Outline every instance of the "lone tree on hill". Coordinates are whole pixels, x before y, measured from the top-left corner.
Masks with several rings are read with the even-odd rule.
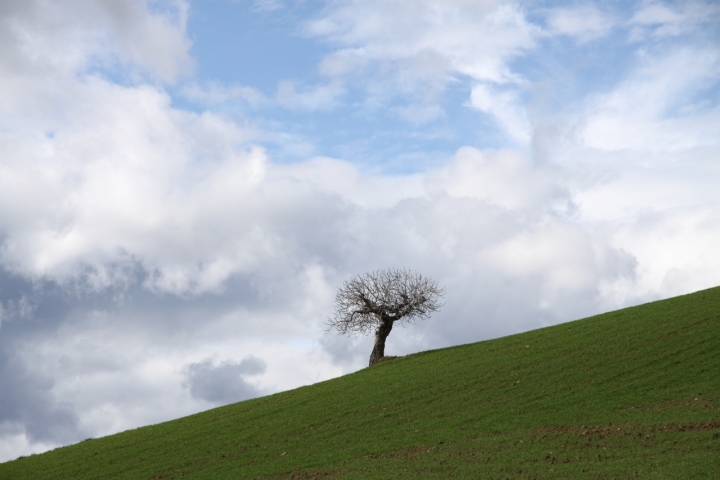
[[[369,362],[370,367],[379,362],[384,356],[385,342],[393,327],[394,323],[399,321],[402,325],[413,322],[418,318],[422,319],[429,318],[431,313],[439,310],[441,306],[439,300],[445,293],[444,289],[435,281],[410,270],[404,269],[391,269],[370,272],[354,277],[344,283],[336,294],[334,315],[327,322],[329,329],[335,327],[340,334],[368,334],[375,328],[375,341]]]

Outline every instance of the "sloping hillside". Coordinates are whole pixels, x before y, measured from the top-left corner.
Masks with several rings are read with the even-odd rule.
[[[146,479],[333,478],[714,478],[720,471],[720,287],[496,340],[422,353],[384,363],[338,379],[216,409],[185,418],[82,443],[0,465],[0,479]]]

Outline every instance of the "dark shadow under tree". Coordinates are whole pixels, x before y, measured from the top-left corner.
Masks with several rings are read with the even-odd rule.
[[[417,319],[429,318],[430,314],[439,310],[441,306],[439,299],[445,294],[444,289],[437,282],[411,270],[403,269],[390,269],[370,272],[354,277],[344,283],[336,294],[334,315],[327,321],[328,329],[334,328],[341,334],[367,334],[375,330],[375,341],[369,362],[371,367],[384,357],[385,342],[396,321],[402,324],[412,323]]]

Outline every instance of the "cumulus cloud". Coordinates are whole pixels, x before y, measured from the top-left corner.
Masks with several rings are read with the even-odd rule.
[[[425,180],[423,175],[417,174],[393,175],[373,175],[362,171],[349,162],[326,157],[317,157],[298,164],[276,167],[276,171],[281,175],[305,182],[324,194],[341,197],[348,202],[366,208],[379,208],[392,206],[405,199],[425,196]]]
[[[258,396],[263,392],[249,382],[246,377],[254,376],[264,373],[266,369],[266,363],[257,357],[249,356],[238,362],[226,360],[216,364],[210,359],[205,359],[199,362],[189,364],[185,366],[185,373],[186,381],[185,386],[193,397],[213,403],[228,403],[235,402]]]
[[[570,200],[570,196],[557,178],[553,178],[552,172],[533,165],[527,156],[513,150],[495,151],[482,151],[469,147],[463,147],[457,152],[452,161],[429,177],[430,187],[433,191],[440,191],[455,197],[467,197],[481,199],[491,204],[500,206],[508,210],[526,209],[530,210],[538,208],[540,212],[555,205],[567,204]]]
[[[54,2],[45,0],[19,1],[11,0],[2,3],[1,9],[0,36],[3,40],[0,50],[0,67],[6,86],[18,78],[43,73],[70,74],[93,67],[94,62],[107,65],[115,59],[130,67],[138,67],[164,81],[173,81],[179,73],[187,72],[192,63],[188,52],[190,43],[184,33],[187,17],[188,5],[180,0],[163,1],[153,13],[145,0],[75,0],[58,5]]]
[[[720,255],[713,247],[720,238],[720,217],[716,208],[718,203],[714,202],[708,205],[683,208],[679,207],[639,217],[620,226],[614,236],[617,243],[621,243],[635,255],[639,266],[637,283],[632,287],[637,293],[647,294],[654,292],[665,297],[677,295],[720,284],[720,275],[717,270],[720,265]],[[627,287],[622,293],[626,295]]]
[[[29,138],[26,134],[8,135],[1,148],[9,160],[4,165],[2,214],[5,236],[0,255],[4,265],[16,272],[36,276],[48,275],[58,279],[71,277],[89,266],[100,283],[113,274],[104,266],[164,257],[163,265],[152,263],[146,265],[152,275],[147,281],[149,286],[174,291],[215,289],[226,276],[225,266],[228,260],[217,256],[214,260],[182,259],[183,251],[191,245],[214,243],[211,230],[186,231],[199,203],[227,200],[221,190],[236,198],[246,195],[263,175],[264,155],[260,150],[232,150],[231,144],[241,143],[243,135],[236,127],[213,116],[174,115],[169,108],[167,95],[149,87],[126,89],[95,79],[85,90],[87,110],[49,138],[38,132]],[[194,156],[182,146],[194,138],[201,141],[200,149],[207,148],[207,142],[221,140],[230,149],[211,160],[218,168],[193,167]],[[241,246],[246,235],[264,239],[262,229],[247,227],[246,232],[233,240],[235,261],[250,262],[258,252]],[[177,273],[185,260],[193,262],[197,275],[192,278],[179,278]],[[200,180],[178,197],[182,177]],[[164,237],[162,251],[155,250],[157,243],[146,235],[152,231]],[[97,98],[115,98],[114,102],[96,103]],[[223,229],[232,224],[217,218],[211,221],[224,223]]]

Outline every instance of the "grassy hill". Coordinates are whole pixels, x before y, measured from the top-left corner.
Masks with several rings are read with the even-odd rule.
[[[720,473],[720,287],[495,340],[416,354],[323,383],[219,408],[188,417],[74,445],[0,464],[0,479],[194,479],[291,478],[295,479],[438,478],[717,478]]]

